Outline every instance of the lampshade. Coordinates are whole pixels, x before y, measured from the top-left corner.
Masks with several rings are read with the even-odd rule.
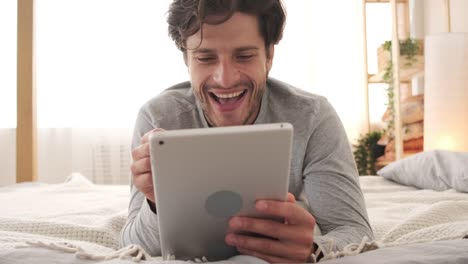
[[[468,33],[442,33],[435,35],[425,36],[425,72],[424,105],[424,150],[442,149],[456,151],[468,151]]]

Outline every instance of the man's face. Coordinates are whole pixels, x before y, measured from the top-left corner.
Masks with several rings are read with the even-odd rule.
[[[260,108],[261,99],[266,87],[266,79],[272,63],[273,53],[273,47],[270,48],[268,58],[265,48],[264,41],[260,33],[257,18],[251,15],[236,12],[230,19],[220,25],[203,25],[203,37],[200,46],[200,31],[187,39],[187,56],[186,61],[190,75],[192,88],[196,97],[200,101],[206,118],[211,126],[226,126],[252,124],[255,120]]]

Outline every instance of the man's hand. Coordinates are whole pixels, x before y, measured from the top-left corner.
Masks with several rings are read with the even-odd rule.
[[[146,133],[141,139],[141,144],[136,148],[132,151],[132,156],[133,160],[131,166],[132,177],[132,181],[133,185],[145,195],[147,199],[155,203],[152,178],[150,156],[150,150],[149,139],[150,135],[159,131],[164,131],[164,129],[156,128]]]
[[[245,217],[233,217],[229,222],[230,232],[226,235],[225,240],[228,245],[235,246],[240,253],[257,257],[271,263],[303,263],[309,261],[313,250],[313,233],[316,222],[314,217],[307,211],[303,208],[295,204],[295,199],[293,194],[289,193],[286,202],[267,200],[259,200],[256,204],[256,208],[260,213],[285,219],[283,224],[275,221]],[[239,234],[247,232],[255,233],[266,236],[271,238],[262,238]]]

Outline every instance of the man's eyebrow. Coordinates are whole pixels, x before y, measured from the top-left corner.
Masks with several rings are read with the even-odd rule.
[[[193,54],[201,54],[199,53],[203,54],[210,53],[215,53],[215,50],[213,49],[204,48],[200,48],[195,50],[194,49]]]
[[[204,48],[200,48],[193,51],[193,54],[203,54],[216,53],[216,50],[214,49]],[[242,52],[254,50],[256,51],[260,49],[259,48],[255,46],[243,46],[245,47],[240,47],[235,49],[235,52]]]
[[[255,51],[259,50],[259,48],[255,46],[247,46],[243,47],[240,47],[235,49],[236,52],[241,52],[255,50]]]

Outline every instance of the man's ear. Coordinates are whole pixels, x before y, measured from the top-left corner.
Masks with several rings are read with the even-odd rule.
[[[267,50],[267,55],[266,53],[267,57],[267,71],[269,72],[271,70],[274,56],[274,46],[273,44],[269,46]]]

